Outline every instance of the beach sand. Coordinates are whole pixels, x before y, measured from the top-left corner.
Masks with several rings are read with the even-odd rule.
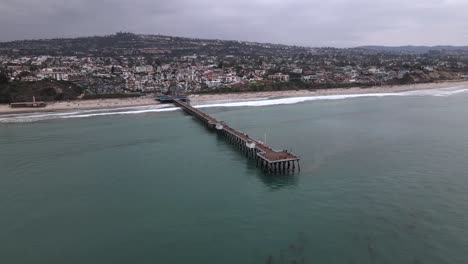
[[[380,86],[360,88],[359,87],[349,88],[336,88],[328,89],[306,90],[273,91],[265,92],[230,93],[223,94],[191,95],[190,98],[191,102],[198,104],[206,102],[221,101],[230,101],[245,100],[259,98],[286,97],[322,96],[325,95],[338,95],[359,94],[382,93],[396,93],[416,90],[439,89],[460,86],[468,86],[468,81],[461,81],[459,82],[451,82],[429,83],[408,85],[388,86]]]
[[[264,92],[256,92],[234,93],[191,95],[189,98],[193,104],[200,104],[208,102],[229,102],[261,98],[284,97],[295,97],[312,96],[335,95],[359,94],[376,93],[394,93],[417,90],[433,89],[437,89],[461,86],[468,86],[468,81],[452,82],[429,83],[408,85],[388,86],[383,86],[360,88],[340,88],[328,89],[306,90],[272,91]],[[49,102],[46,108],[11,108],[6,104],[0,104],[0,114],[10,114],[21,113],[40,112],[89,109],[108,109],[125,107],[144,106],[159,104],[154,98],[154,96],[135,98],[113,99],[85,100],[78,100],[63,102]]]
[[[47,106],[43,108],[11,108],[6,104],[0,104],[0,114],[28,113],[39,112],[59,111],[70,110],[80,110],[103,109],[108,109],[126,107],[141,106],[145,106],[159,104],[154,97],[142,97],[138,98],[109,99],[84,100],[80,100],[57,102],[47,102]]]

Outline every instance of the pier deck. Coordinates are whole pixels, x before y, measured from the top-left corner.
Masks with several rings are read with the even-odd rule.
[[[291,153],[286,150],[278,151],[273,149],[264,143],[253,138],[229,126],[224,122],[216,119],[183,101],[175,98],[172,102],[177,106],[181,107],[183,110],[197,118],[210,128],[215,129],[221,134],[225,136],[230,142],[237,146],[250,158],[255,159],[257,166],[270,173],[283,174],[293,173],[300,170],[299,162],[300,158]]]

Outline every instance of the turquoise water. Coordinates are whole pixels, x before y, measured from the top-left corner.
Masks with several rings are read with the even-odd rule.
[[[322,263],[465,263],[468,242],[468,93],[449,96],[418,96],[353,98],[342,100],[322,100],[289,105],[278,105],[255,107],[223,107],[205,108],[207,112],[254,137],[264,140],[277,149],[289,149],[302,157],[300,174],[288,177],[273,177],[264,175],[235,148],[180,111],[48,120],[30,123],[0,124],[0,263],[268,263]]]

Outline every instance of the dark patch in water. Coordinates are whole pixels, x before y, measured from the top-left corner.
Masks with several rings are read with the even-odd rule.
[[[305,250],[308,240],[304,233],[298,233],[298,238],[293,242],[288,244],[286,248],[280,250],[279,255],[277,258],[278,262],[273,261],[275,260],[274,254],[269,255],[264,262],[270,264],[275,263],[287,264],[291,263],[298,264],[303,264],[307,263],[304,254]]]
[[[367,247],[368,252],[370,261],[371,263],[375,263],[376,257],[377,259],[377,253],[375,249],[375,245],[374,241],[370,238],[368,238]]]

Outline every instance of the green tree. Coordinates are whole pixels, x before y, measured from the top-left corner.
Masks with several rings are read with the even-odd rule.
[[[10,97],[11,90],[10,88],[8,76],[5,73],[1,72],[0,73],[0,103],[10,103],[11,101],[11,95]]]
[[[21,79],[25,77],[33,75],[31,73],[26,71],[24,71],[20,72],[17,76],[20,80]]]
[[[5,84],[9,82],[9,78],[8,77],[4,72],[0,72],[0,84]]]

